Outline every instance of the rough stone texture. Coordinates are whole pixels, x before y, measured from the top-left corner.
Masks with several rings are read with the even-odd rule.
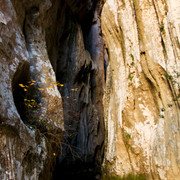
[[[100,24],[100,11],[102,7],[101,3],[96,4],[95,1],[70,1],[66,4],[61,3],[61,14],[58,27],[62,29],[58,34],[55,40],[54,45],[58,44],[54,53],[56,57],[52,57],[55,61],[54,66],[56,70],[57,80],[64,85],[60,90],[63,97],[64,114],[66,134],[63,158],[59,158],[61,163],[73,165],[76,161],[80,164],[85,163],[101,165],[104,147],[104,131],[103,108],[102,101],[103,97],[104,75],[104,68],[103,49],[102,36]],[[69,142],[71,146],[69,147]]]
[[[21,0],[0,0],[0,86],[0,179],[46,179],[50,178],[51,166],[57,152],[56,146],[64,144],[63,149],[64,158],[60,153],[60,161],[66,165],[90,163],[92,167],[97,166],[100,168],[102,161],[104,146],[104,132],[103,109],[102,101],[103,97],[104,75],[104,65],[102,36],[100,24],[100,15],[102,8],[102,2],[93,0],[80,1],[74,0],[69,1],[61,0]],[[64,142],[60,143],[56,138],[61,135],[65,128],[65,135]]]
[[[178,0],[106,0],[102,14],[101,12],[104,1],[88,0],[27,0],[0,0],[0,179],[49,179],[52,163],[57,153],[57,146],[63,144],[63,151],[58,158],[61,165],[57,163],[57,173],[62,167],[73,166],[84,169],[86,164],[88,171],[94,166],[96,171],[102,162],[104,147],[104,136],[106,137],[104,163],[105,170],[112,175],[143,174],[149,179],[177,179],[180,173],[179,167],[180,147],[179,120],[180,58],[179,44],[180,32],[179,27],[180,5]],[[60,142],[61,130],[65,130],[64,142]],[[103,29],[104,45],[102,39],[101,24]],[[104,116],[105,118],[105,132],[104,129]]]
[[[148,179],[177,179],[180,175],[180,135],[179,131],[180,125],[180,106],[179,102],[180,92],[180,58],[179,34],[180,32],[180,4],[178,0],[116,0],[107,0],[104,6],[101,18],[102,22],[102,29],[107,50],[105,56],[109,61],[109,65],[107,69],[107,76],[104,100],[105,129],[106,133],[104,167],[111,174],[122,176],[129,174],[145,174]]]
[[[64,127],[63,126],[62,102],[60,94],[56,86],[54,85],[49,89],[42,91],[38,90],[38,88],[46,88],[50,85],[44,81],[48,78],[55,82],[55,75],[49,60],[46,49],[45,41],[45,37],[41,23],[35,25],[35,17],[41,16],[51,5],[51,1],[36,1],[35,5],[33,1],[17,1],[1,0],[0,3],[0,179],[37,179],[41,177],[41,172],[45,169],[45,165],[48,166],[49,159],[53,158],[53,151],[49,153],[48,149],[51,144],[39,133],[42,129],[33,129],[34,122],[38,123],[37,127],[41,126],[45,128],[42,132],[47,132],[47,130],[53,130],[52,134],[58,131],[60,135]],[[39,93],[36,101],[41,104],[39,112],[35,111],[34,119],[30,119],[25,115],[28,110],[24,103],[24,99],[27,98],[28,90],[27,93],[18,85],[23,83],[23,87],[29,80],[34,81],[34,91],[38,91]],[[25,14],[28,20],[27,12],[34,6],[40,9],[32,14],[32,17],[27,24],[27,30],[23,29],[23,25],[25,26]],[[50,177],[48,173],[50,169],[46,171],[46,178]]]
[[[32,116],[37,116],[41,118],[46,118],[47,122],[52,124],[59,128],[64,128],[63,126],[64,124],[62,120],[63,119],[62,104],[61,96],[57,88],[56,78],[51,64],[49,60],[47,50],[45,38],[45,28],[43,24],[44,13],[49,9],[51,5],[51,1],[46,1],[40,5],[38,9],[33,7],[27,11],[27,13],[24,27],[26,39],[27,49],[29,54],[30,60],[30,67],[31,81],[34,82],[34,88],[37,89],[34,93],[34,97],[35,96],[41,97],[41,99],[38,103],[40,107],[38,111],[35,111],[35,115]]]

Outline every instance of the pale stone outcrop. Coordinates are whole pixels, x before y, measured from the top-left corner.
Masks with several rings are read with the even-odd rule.
[[[178,0],[174,1],[152,0],[107,0],[104,6],[101,18],[102,22],[102,29],[109,56],[109,65],[107,69],[107,76],[104,100],[104,108],[106,139],[104,165],[110,174],[122,176],[129,174],[144,174],[150,179],[177,179],[180,175],[180,132],[179,134],[180,122],[179,100],[180,94],[180,81],[179,77],[180,71],[180,51],[179,47],[180,17],[180,3]]]

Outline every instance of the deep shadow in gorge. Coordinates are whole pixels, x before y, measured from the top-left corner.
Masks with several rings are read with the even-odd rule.
[[[55,168],[54,166],[53,178],[58,179],[64,177],[71,179],[71,177],[78,177],[78,179],[96,179],[100,176],[102,163],[104,152],[104,126],[103,107],[102,103],[104,82],[105,80],[103,46],[102,35],[100,21],[100,17],[103,4],[103,0],[66,0],[53,0],[50,8],[44,12],[40,22],[37,22],[40,27],[42,27],[42,34],[45,33],[45,46],[47,49],[49,59],[56,75],[56,80],[63,86],[58,86],[63,102],[64,127],[65,125],[64,139],[61,144],[62,148],[62,152],[57,152],[57,158]],[[31,9],[36,9],[38,14],[41,2],[40,0],[28,3],[24,0],[21,2],[14,0],[12,2],[17,14],[17,18],[26,40],[27,41],[26,31],[25,28],[28,14]],[[32,42],[38,44],[39,42]],[[33,35],[31,39],[33,41]]]
[[[64,139],[62,143],[63,151],[59,153],[53,175],[53,179],[58,179],[65,176],[67,180],[75,177],[79,179],[96,179],[100,177],[101,169],[101,164],[103,159],[104,149],[104,130],[103,107],[102,102],[103,94],[102,90],[104,85],[104,66],[103,45],[100,21],[100,16],[103,3],[102,1],[95,1],[66,1],[56,2],[49,11],[48,14],[52,15],[50,21],[51,25],[46,30],[46,39],[49,57],[50,59],[56,74],[57,81],[63,85],[59,89],[62,96],[63,102],[65,129]],[[57,14],[55,14],[53,10],[58,4]]]
[[[96,180],[101,178],[101,173],[99,169],[95,169],[93,164],[80,164],[76,163],[75,165],[67,166],[62,165],[58,166],[56,166],[56,168],[53,174],[53,180],[66,179],[71,180],[69,179],[74,179],[85,180],[83,179],[92,180]]]

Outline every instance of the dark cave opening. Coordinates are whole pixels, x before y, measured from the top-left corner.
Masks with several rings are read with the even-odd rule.
[[[15,105],[20,116],[22,120],[26,125],[27,123],[26,115],[27,109],[27,108],[25,104],[25,100],[27,97],[27,90],[26,86],[28,86],[28,82],[30,81],[30,76],[29,65],[28,63],[24,63],[23,65],[19,67],[14,75],[14,77],[12,83],[13,96]]]

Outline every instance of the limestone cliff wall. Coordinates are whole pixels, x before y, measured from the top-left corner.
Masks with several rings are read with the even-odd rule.
[[[180,48],[179,44],[180,36],[180,2],[177,0],[173,1],[169,0],[107,0],[104,6],[101,18],[102,22],[102,30],[106,47],[106,52],[105,57],[109,64],[107,70],[106,85],[104,99],[104,110],[106,138],[105,149],[104,168],[112,174],[122,176],[130,174],[145,174],[150,179],[177,179],[180,175],[180,130],[180,106],[179,102],[180,94]]]

